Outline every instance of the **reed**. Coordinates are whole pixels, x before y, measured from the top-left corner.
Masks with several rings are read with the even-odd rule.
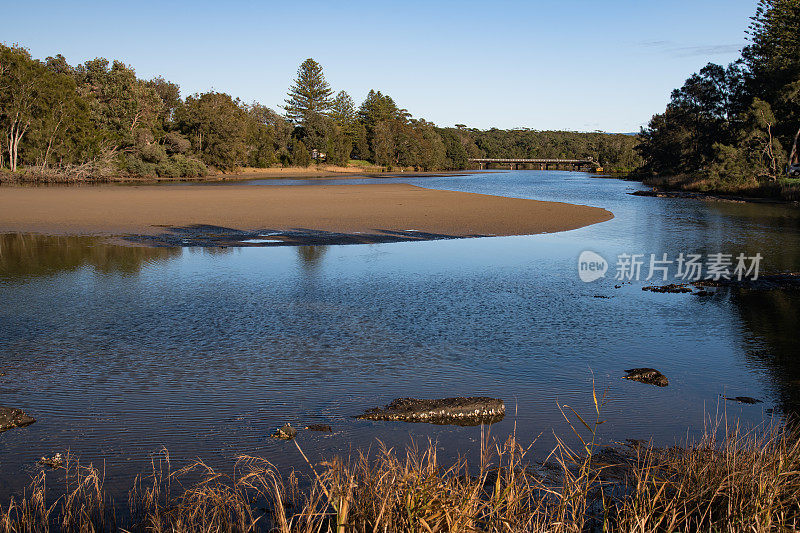
[[[135,480],[124,517],[103,488],[103,473],[68,456],[65,462],[66,484],[49,488],[45,472],[38,474],[24,495],[0,509],[0,532],[66,531],[217,532],[277,531],[282,533],[345,532],[531,531],[566,532],[601,531],[659,532],[664,531],[793,531],[800,527],[800,439],[790,425],[773,423],[747,431],[722,419],[707,426],[704,437],[696,443],[664,449],[648,445],[612,449],[598,444],[597,435],[604,398],[595,397],[595,414],[589,422],[568,406],[561,408],[575,435],[567,439],[557,439],[557,446],[547,458],[548,469],[530,458],[532,445],[522,446],[514,434],[499,440],[482,431],[480,459],[474,466],[464,459],[442,465],[433,441],[398,452],[379,443],[378,450],[309,466],[305,480],[293,472],[285,475],[264,458],[242,456],[227,475],[200,461],[175,471],[166,452],[153,460],[152,471]],[[306,456],[295,440],[299,455]]]

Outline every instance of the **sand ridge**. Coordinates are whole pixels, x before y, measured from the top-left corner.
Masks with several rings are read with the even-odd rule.
[[[124,186],[114,185],[58,187],[0,187],[0,232],[25,232],[61,235],[103,235],[156,234],[164,231],[164,227],[200,224],[220,226],[242,230],[278,229],[308,229],[349,233],[361,232],[414,230],[455,236],[532,234],[569,230],[612,219],[614,214],[601,208],[561,203],[460,192],[427,189],[413,185],[376,183],[355,185],[316,184],[295,186],[217,185]]]

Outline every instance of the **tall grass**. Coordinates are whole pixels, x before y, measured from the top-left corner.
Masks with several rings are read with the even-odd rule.
[[[513,435],[502,441],[482,433],[480,459],[473,467],[464,459],[442,465],[433,442],[399,451],[381,445],[376,453],[363,452],[350,459],[336,458],[321,464],[310,463],[304,482],[293,473],[285,475],[263,458],[240,456],[230,474],[224,474],[201,462],[173,471],[167,453],[153,462],[152,471],[136,480],[124,516],[115,514],[115,506],[104,489],[102,472],[66,457],[66,486],[47,487],[47,474],[40,472],[25,495],[0,509],[0,531],[26,532],[41,531],[241,532],[274,531],[282,533],[343,532],[534,531],[563,532],[604,531],[748,531],[752,532],[793,531],[800,527],[800,443],[796,432],[785,425],[770,424],[749,432],[722,424],[708,427],[705,437],[695,444],[661,450],[650,445],[612,451],[597,444],[596,437],[602,399],[595,398],[596,418],[588,424],[566,405],[562,409],[578,436],[572,448],[561,438],[543,466],[529,458],[531,446],[523,447]]]

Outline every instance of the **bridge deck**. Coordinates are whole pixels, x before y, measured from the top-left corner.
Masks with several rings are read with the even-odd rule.
[[[479,163],[532,163],[571,164],[591,164],[598,165],[596,161],[589,159],[543,159],[521,158],[516,159],[498,158],[473,158],[468,161]]]

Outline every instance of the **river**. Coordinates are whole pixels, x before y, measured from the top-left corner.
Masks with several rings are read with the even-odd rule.
[[[324,247],[150,248],[117,245],[86,237],[0,235],[0,374],[0,404],[22,408],[38,420],[34,425],[0,434],[0,502],[20,492],[37,470],[36,459],[68,450],[84,462],[105,467],[107,486],[122,493],[164,448],[177,466],[198,457],[226,469],[238,454],[257,454],[284,468],[305,466],[294,445],[268,437],[281,424],[330,423],[333,433],[301,432],[297,442],[313,462],[383,443],[399,447],[433,438],[447,458],[478,453],[482,428],[354,420],[353,416],[399,397],[493,396],[505,400],[508,415],[490,429],[500,439],[513,431],[541,457],[554,445],[553,434],[570,435],[558,405],[591,414],[593,386],[608,397],[598,435],[607,443],[635,437],[666,445],[697,436],[706,420],[723,412],[746,425],[800,411],[800,363],[797,353],[800,300],[797,293],[721,289],[706,296],[644,292],[645,279],[623,284],[613,278],[618,254],[762,254],[761,271],[800,270],[800,210],[787,206],[641,197],[627,194],[641,187],[636,183],[572,172],[517,171],[389,180],[435,188],[600,206],[615,213],[612,221],[557,234]],[[607,277],[586,284],[578,278],[577,257],[589,249],[610,261]],[[669,387],[660,388],[620,379],[626,368],[655,366],[669,378]],[[249,181],[253,187],[303,186],[304,180]],[[764,403],[747,405],[721,400],[719,395],[756,397]],[[349,179],[342,183],[375,182]]]

